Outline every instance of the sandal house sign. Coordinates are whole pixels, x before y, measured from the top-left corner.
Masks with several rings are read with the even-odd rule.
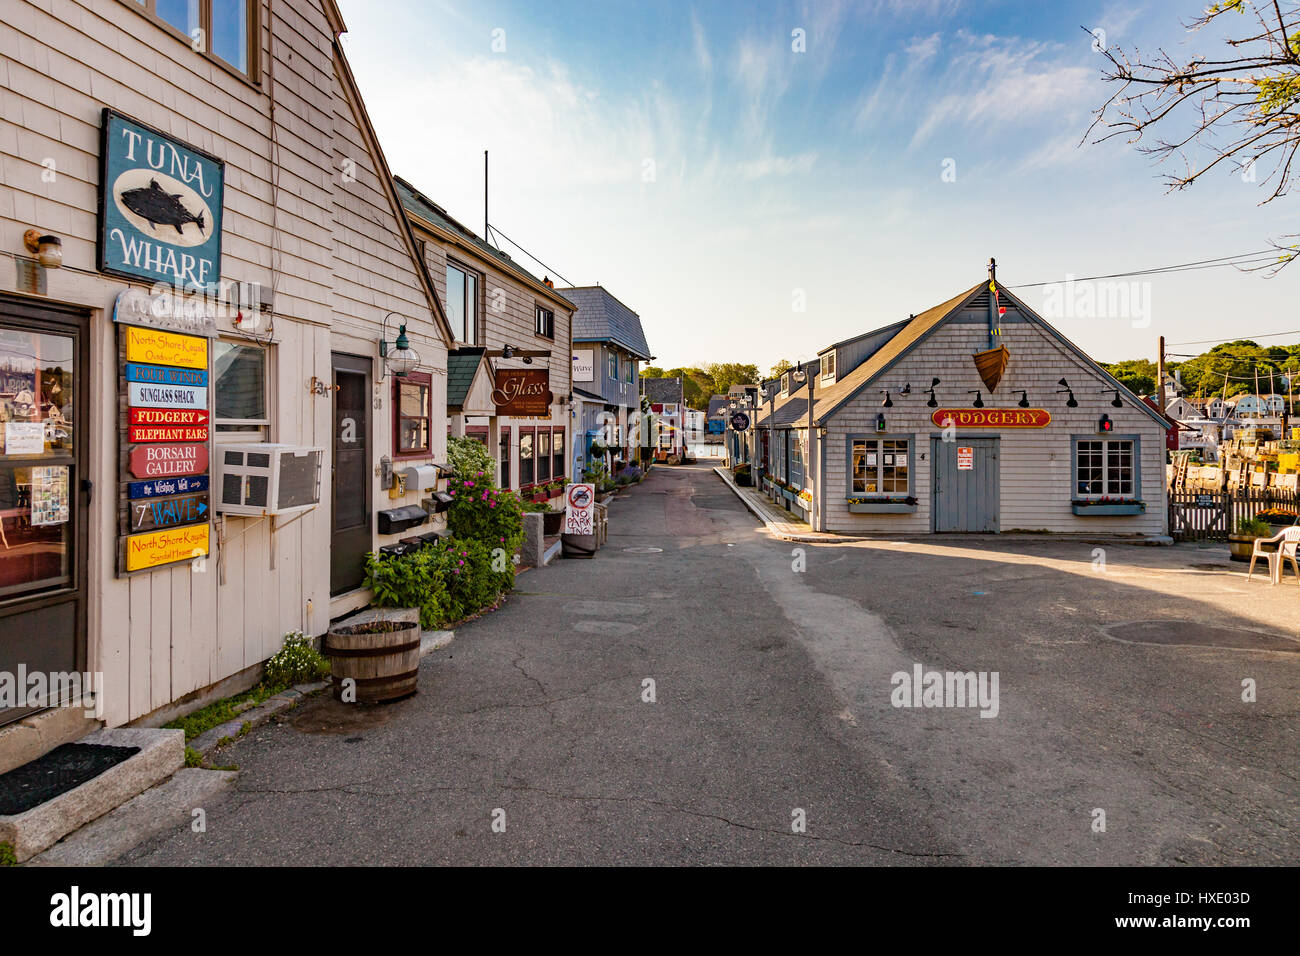
[[[191,290],[208,290],[220,281],[224,167],[223,161],[106,107],[102,114],[99,202],[98,262],[100,272]]]

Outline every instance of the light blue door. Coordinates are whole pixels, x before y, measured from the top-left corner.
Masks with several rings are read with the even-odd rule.
[[[948,442],[934,437],[932,441],[934,530],[938,532],[990,533],[999,531],[999,441],[995,438],[960,438]]]

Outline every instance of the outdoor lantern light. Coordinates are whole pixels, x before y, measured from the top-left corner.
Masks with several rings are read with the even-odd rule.
[[[907,382],[900,391],[900,395],[910,395],[910,382]]]
[[[40,235],[36,229],[28,229],[24,234],[24,245],[27,250],[35,255],[40,265],[48,269],[58,268],[62,265],[63,257],[60,238],[53,235]]]
[[[881,407],[892,407],[893,405],[890,395],[889,389],[881,390],[885,397],[881,403]]]
[[[1064,388],[1057,390],[1056,394],[1068,393],[1067,407],[1073,408],[1078,407],[1078,403],[1071,388],[1070,388],[1066,379],[1062,378],[1058,383]]]
[[[935,393],[935,388],[940,382],[940,378],[936,377],[932,379],[932,386],[928,389],[929,393],[929,399],[927,402],[927,406],[932,408],[937,407],[938,403]]]
[[[968,394],[972,393],[976,396],[973,402],[973,407],[978,408],[984,407],[984,403],[982,399],[982,395],[980,390],[968,390]]]
[[[1114,396],[1110,404],[1114,407],[1119,408],[1124,407],[1120,397],[1120,391],[1117,389],[1102,389],[1102,394],[1108,391],[1113,392]]]
[[[512,359],[514,356],[514,347],[510,345],[506,345],[503,349],[502,354],[502,359]]]
[[[1027,390],[1021,390],[1021,398],[1018,403],[1018,407],[1025,408],[1029,407],[1029,401],[1027,397]]]
[[[877,413],[875,426],[878,433],[883,433],[886,429],[886,423],[884,413]]]
[[[1099,431],[1104,432],[1109,432],[1113,430],[1113,423],[1108,414],[1103,414],[1099,421]]]
[[[388,319],[397,313],[390,313],[385,317],[381,330],[381,339],[379,345],[381,359],[383,360],[383,368],[398,377],[404,377],[418,366],[420,359],[418,352],[411,348],[406,332],[406,322],[400,323],[398,334],[391,350],[386,335]]]

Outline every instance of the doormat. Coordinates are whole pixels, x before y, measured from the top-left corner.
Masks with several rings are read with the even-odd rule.
[[[33,761],[0,775],[0,815],[15,815],[27,811],[71,790],[140,752],[138,746],[117,746],[72,743],[61,745]]]

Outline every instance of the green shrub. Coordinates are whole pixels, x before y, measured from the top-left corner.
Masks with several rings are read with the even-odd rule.
[[[1241,517],[1237,523],[1237,534],[1261,537],[1267,537],[1271,535],[1271,527],[1266,521],[1253,517]]]
[[[17,861],[16,854],[12,845],[7,842],[0,842],[0,866],[17,866]]]
[[[497,488],[481,474],[466,476],[457,476],[450,481],[448,492],[453,499],[447,513],[447,526],[453,537],[480,542],[493,548],[503,548],[509,557],[518,549],[523,537],[522,514],[522,502],[515,493]]]
[[[506,549],[499,541],[495,546],[479,540],[452,538],[397,557],[381,557],[373,553],[366,557],[367,586],[372,590],[375,605],[382,607],[419,607],[421,627],[426,630],[444,627],[495,603],[502,593],[513,588],[514,580],[513,548]]]
[[[330,674],[330,664],[314,647],[312,641],[299,630],[286,635],[281,649],[266,662],[265,681],[270,686],[287,686],[326,679]]]
[[[448,572],[449,560],[444,547],[433,545],[396,557],[383,557],[371,551],[366,558],[366,586],[372,591],[375,605],[382,607],[418,607],[420,611],[420,625],[424,630],[432,629],[448,618],[448,600],[445,578]]]
[[[447,458],[454,475],[473,475],[479,473],[493,474],[495,470],[495,462],[485,445],[476,439],[467,437],[449,437],[447,441]]]
[[[494,549],[479,541],[451,539],[444,551],[448,559],[447,593],[450,617],[446,623],[466,617],[494,604],[502,593],[513,588],[514,578],[513,564],[494,555]]]

